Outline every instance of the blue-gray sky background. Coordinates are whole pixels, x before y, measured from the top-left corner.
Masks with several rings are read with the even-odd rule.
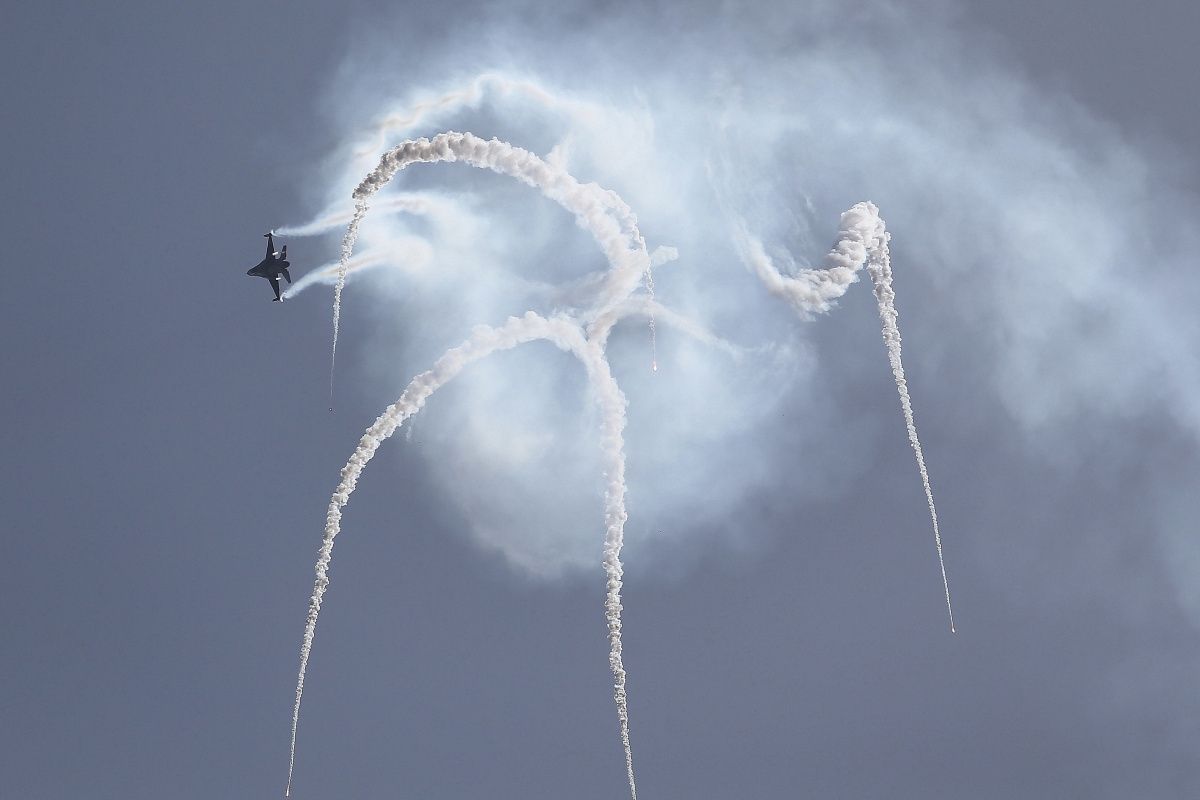
[[[358,175],[345,154],[383,113],[491,70],[511,72],[608,111],[577,137],[571,168],[623,193],[651,242],[681,249],[657,274],[659,297],[755,355],[733,364],[660,328],[660,375],[648,374],[646,330],[639,322],[617,330],[611,359],[630,397],[630,510],[625,640],[635,767],[642,797],[1100,798],[1193,796],[1200,787],[1200,491],[1197,289],[1198,11],[1184,3],[977,3],[861,5],[605,4],[552,11],[535,3],[431,6],[378,3],[209,6],[21,4],[0,31],[5,148],[0,383],[4,572],[0,597],[0,794],[16,797],[258,797],[282,794],[297,652],[328,495],[361,432],[413,376],[478,323],[561,300],[548,288],[602,266],[587,236],[522,185],[459,165],[413,168],[402,188],[441,192],[472,214],[446,236],[419,219],[394,222],[430,240],[433,271],[379,270],[346,288],[335,413],[326,411],[331,292],[314,286],[281,306],[245,271],[261,258],[263,230],[317,217]],[[621,797],[626,791],[606,657],[594,425],[576,366],[559,353],[535,348],[496,359],[447,389],[371,464],[346,515],[308,677],[293,796]],[[959,634],[949,635],[929,523],[867,284],[855,285],[832,313],[803,322],[762,290],[728,244],[718,190],[777,253],[815,261],[832,242],[839,213],[857,200],[874,199],[888,223],[909,382],[942,523]],[[465,127],[546,154],[565,134],[563,116],[496,96],[412,133]],[[287,240],[295,276],[336,256],[336,234]],[[513,462],[507,441],[529,445]]]

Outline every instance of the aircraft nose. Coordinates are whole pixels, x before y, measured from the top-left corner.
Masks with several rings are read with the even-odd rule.
[[[246,274],[249,275],[253,275],[254,273],[254,268],[249,269]]]

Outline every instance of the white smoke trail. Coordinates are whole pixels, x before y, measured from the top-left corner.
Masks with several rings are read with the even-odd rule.
[[[489,87],[501,94],[520,94],[536,101],[547,108],[564,110],[574,120],[592,120],[601,115],[600,109],[589,103],[560,97],[533,81],[516,79],[495,73],[485,73],[478,76],[463,88],[448,92],[435,99],[423,102],[405,111],[391,114],[379,123],[375,145],[360,150],[360,154],[372,153],[382,149],[388,132],[393,129],[410,130],[432,113],[465,106],[477,106],[483,99],[484,93]],[[563,151],[571,137],[569,133],[567,139],[552,151],[547,165],[574,180],[565,173]],[[653,305],[648,318],[652,350],[652,367],[657,372],[656,349],[657,345]],[[649,296],[652,302],[655,294],[652,269],[660,263],[653,260],[644,266],[644,278]],[[623,210],[629,215],[631,226],[636,228],[636,219],[622,202]],[[480,163],[475,166],[484,166],[504,172],[508,171],[493,164]],[[677,256],[673,249],[668,248],[667,260]],[[604,116],[612,116],[612,109],[604,109]],[[350,215],[342,215],[343,223],[350,219]],[[472,139],[476,138],[469,134],[463,134]],[[397,167],[402,170],[406,163]]]
[[[368,208],[367,203],[360,199],[355,205],[355,210],[342,243],[337,279],[335,286],[333,321],[333,339],[331,351],[330,386],[330,408],[332,412],[332,403],[335,365],[340,323],[340,315],[341,295],[345,285],[345,279],[354,244],[357,238],[359,225]]]
[[[891,287],[892,278],[888,245],[890,235],[884,229],[883,221],[878,219],[877,235],[868,244],[869,259],[866,267],[875,286],[874,290],[883,327],[883,338],[888,351],[889,360],[900,398],[909,440],[917,461],[931,517],[952,633],[955,627],[935,505],[921,446],[917,434],[901,358],[901,339],[897,324],[897,313],[894,306],[894,292]],[[875,207],[868,203],[869,211],[876,212]]]
[[[297,728],[306,670],[323,596],[328,585],[327,573],[335,539],[340,530],[341,509],[348,503],[363,470],[382,442],[392,435],[404,421],[419,410],[432,393],[459,374],[465,366],[492,353],[538,339],[547,340],[575,354],[584,363],[601,412],[601,446],[607,477],[605,508],[606,528],[604,563],[607,579],[606,616],[610,642],[610,667],[614,676],[614,691],[632,798],[636,800],[629,735],[625,672],[622,660],[620,592],[623,572],[620,556],[627,513],[625,507],[625,461],[623,435],[627,402],[612,375],[603,350],[603,338],[586,340],[578,322],[564,316],[545,319],[530,311],[523,318],[511,318],[502,329],[477,325],[468,341],[442,355],[432,369],[414,379],[396,403],[388,407],[365,433],[342,471],[342,480],[331,499],[324,536],[316,567],[317,576],[306,622],[295,700],[287,790],[289,796],[294,765]]]
[[[590,338],[583,358],[601,410],[601,448],[604,455],[607,476],[606,493],[606,535],[604,549],[604,568],[607,576],[605,611],[610,643],[610,668],[614,677],[614,690],[632,800],[636,800],[636,790],[630,745],[625,673],[622,656],[621,592],[623,571],[620,555],[623,545],[624,527],[627,517],[624,498],[626,493],[624,440],[623,433],[626,422],[627,400],[616,383],[604,354],[602,341]]]
[[[367,432],[343,472],[343,480],[331,501],[304,638],[294,711],[289,780],[289,792],[303,681],[320,604],[328,581],[326,574],[343,507],[374,450],[441,385],[458,373],[467,362],[535,338],[546,338],[575,353],[584,362],[601,411],[601,446],[606,468],[606,532],[603,562],[607,577],[606,614],[610,643],[610,665],[631,794],[636,799],[629,732],[625,672],[622,659],[620,594],[623,570],[620,559],[625,521],[625,460],[623,439],[626,403],[604,356],[604,345],[613,324],[621,317],[620,306],[628,300],[644,276],[649,284],[651,260],[631,209],[617,195],[594,184],[581,184],[560,166],[551,165],[531,153],[498,140],[485,141],[468,133],[449,132],[427,139],[404,142],[382,155],[378,166],[354,191],[355,211],[343,241],[334,302],[334,359],[340,318],[340,300],[359,227],[372,197],[400,170],[415,162],[461,161],[521,179],[572,212],[580,225],[590,232],[603,249],[612,268],[598,291],[598,302],[578,319],[558,317],[548,321],[531,312],[498,331],[481,326],[468,342],[443,356],[431,371],[415,379],[398,403],[390,407]],[[653,322],[656,305],[651,295],[644,304],[625,307],[645,311]],[[673,249],[656,250],[655,261],[664,262],[678,255]],[[592,322],[585,339],[582,326]],[[331,395],[334,362],[331,358]]]
[[[482,325],[475,328],[470,338],[441,357],[430,370],[415,378],[396,403],[389,406],[367,430],[342,471],[342,480],[331,498],[324,537],[316,567],[317,578],[310,604],[301,651],[301,662],[295,700],[288,784],[289,795],[294,762],[296,732],[306,670],[322,599],[328,584],[327,572],[335,539],[340,529],[341,510],[348,502],[362,471],[383,441],[390,437],[403,422],[421,408],[431,394],[458,374],[468,364],[498,350],[509,349],[521,343],[538,339],[549,339],[565,349],[572,349],[572,339],[582,339],[579,328],[562,319],[546,320],[531,312],[520,318],[511,318],[503,328],[497,329]]]
[[[431,140],[423,138],[403,142],[385,153],[376,169],[362,181],[353,194],[357,207],[362,207],[401,170],[412,164],[461,161],[476,167],[488,169],[517,178],[537,189],[575,215],[577,222],[590,232],[607,256],[612,269],[589,316],[593,317],[628,296],[648,273],[650,258],[632,210],[615,192],[603,189],[594,183],[581,184],[562,167],[550,164],[528,151],[497,139],[484,140],[471,134],[451,131],[439,134]],[[343,246],[355,236],[362,215],[356,212]]]
[[[622,318],[636,314],[644,316],[648,319],[653,316],[669,326],[710,347],[721,351],[735,358],[739,358],[745,355],[746,350],[714,334],[695,321],[664,306],[646,296],[637,295],[629,298],[617,306],[610,312],[611,324]],[[603,316],[597,323],[608,318]]]
[[[461,161],[476,167],[485,168],[520,179],[573,213],[581,226],[587,229],[601,246],[613,268],[600,291],[597,304],[589,314],[594,317],[631,294],[643,278],[650,275],[650,258],[633,212],[615,192],[603,189],[594,183],[581,184],[560,166],[551,165],[532,153],[496,139],[484,140],[469,133],[446,132],[429,139],[408,140],[384,153],[374,171],[364,178],[354,192],[355,210],[343,240],[333,310],[334,333],[331,360],[330,389],[331,397],[340,320],[341,297],[349,261],[361,222],[374,195],[391,181],[397,172],[411,164]]]
[[[336,283],[339,273],[339,263],[330,263],[314,269],[297,280],[284,292],[283,297],[288,300],[314,284],[325,284],[332,285]],[[374,253],[366,255],[360,254],[354,256],[347,265],[347,274],[369,269],[394,260],[394,255],[386,256],[382,253]]]
[[[858,280],[857,270],[862,267],[866,259],[863,232],[857,225],[847,226],[847,217],[865,204],[859,204],[842,215],[842,226],[837,244],[827,258],[827,262],[834,262],[827,269],[801,269],[794,277],[783,275],[766,253],[760,240],[749,235],[740,221],[737,225],[738,242],[747,266],[759,277],[770,292],[791,304],[801,315],[829,311],[833,301],[842,296],[850,284]]]
[[[875,204],[862,201],[842,214],[837,241],[825,260],[826,268],[801,270],[793,277],[782,275],[765,251],[761,242],[748,234],[744,222],[737,220],[735,234],[747,266],[758,275],[770,292],[790,303],[801,315],[829,311],[833,301],[842,296],[850,284],[858,280],[857,271],[865,266],[873,282],[882,324],[882,332],[900,399],[910,443],[915,454],[931,517],[952,633],[955,628],[936,510],[921,446],[918,439],[901,358],[901,339],[898,329],[888,247],[889,236]]]

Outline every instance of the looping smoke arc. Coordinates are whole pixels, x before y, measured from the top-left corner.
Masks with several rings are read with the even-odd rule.
[[[570,211],[602,248],[610,267],[589,306],[572,315],[560,312],[546,317],[530,311],[498,328],[479,324],[466,341],[444,354],[430,370],[414,378],[396,403],[388,407],[366,431],[341,473],[343,478],[331,498],[302,645],[294,708],[287,794],[291,787],[297,730],[305,676],[321,604],[328,585],[328,569],[342,514],[363,470],[381,444],[425,404],[429,397],[473,362],[527,342],[544,339],[575,355],[584,367],[600,413],[600,446],[606,478],[604,565],[607,587],[605,606],[615,698],[631,796],[636,798],[622,651],[621,593],[623,569],[620,557],[627,518],[624,437],[627,401],[613,376],[605,352],[609,335],[618,321],[634,313],[647,315],[652,329],[658,305],[653,298],[651,268],[657,260],[675,257],[667,247],[650,256],[632,210],[617,194],[592,183],[582,184],[562,167],[544,161],[535,154],[497,139],[484,140],[469,133],[446,132],[433,137],[406,141],[387,151],[353,193],[355,208],[343,241],[334,297],[334,352],[335,356],[341,296],[359,228],[374,195],[410,164],[460,161],[519,179]],[[842,215],[838,239],[823,268],[803,270],[794,276],[783,276],[742,222],[735,228],[742,257],[772,293],[789,302],[802,315],[827,311],[832,301],[843,294],[865,265],[873,281],[889,356],[934,523],[939,562],[942,557],[932,495],[914,424],[901,362],[885,227],[874,204],[859,203]],[[688,319],[662,309],[662,320],[709,342],[713,338]],[[949,594],[943,562],[942,570],[949,610]]]
[[[653,301],[653,283],[650,276],[651,260],[637,225],[636,216],[618,195],[593,183],[581,184],[563,168],[551,165],[532,153],[496,139],[484,140],[471,134],[449,131],[428,139],[407,140],[386,152],[373,172],[366,176],[353,193],[355,210],[342,244],[334,301],[333,323],[334,329],[331,362],[331,392],[340,320],[341,297],[359,227],[368,209],[369,200],[400,171],[411,164],[461,161],[520,179],[573,213],[581,227],[588,229],[603,249],[612,267],[611,273],[599,291],[596,305],[581,318],[585,323],[596,319],[633,292],[644,275],[649,295]],[[651,315],[651,331],[655,323]]]

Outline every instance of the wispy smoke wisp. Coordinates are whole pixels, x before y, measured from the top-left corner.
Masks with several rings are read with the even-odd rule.
[[[312,236],[322,234],[347,225],[353,218],[352,207],[345,210],[331,210],[304,224],[278,228],[274,233],[281,236]],[[376,210],[389,210],[404,211],[416,214],[429,214],[435,207],[435,203],[429,198],[418,194],[391,198],[387,201],[376,205]]]

